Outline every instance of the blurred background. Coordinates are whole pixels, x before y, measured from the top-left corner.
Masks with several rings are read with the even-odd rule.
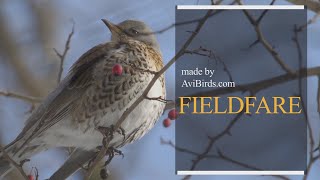
[[[209,4],[210,0],[145,0],[141,1],[119,0],[94,0],[88,1],[70,0],[66,1],[62,0],[0,0],[0,92],[13,92],[39,98],[45,97],[52,89],[56,87],[60,61],[53,48],[62,54],[67,39],[74,23],[75,29],[63,67],[62,78],[66,75],[71,65],[86,51],[96,45],[108,41],[110,37],[110,33],[100,19],[105,18],[115,23],[128,19],[137,19],[146,22],[154,31],[161,30],[175,23],[175,4]],[[174,140],[174,125],[169,128],[163,128],[161,121],[166,117],[162,117],[153,130],[140,140],[123,148],[124,158],[118,157],[114,158],[109,169],[111,173],[111,179],[131,179],[135,180],[148,179],[180,179],[183,177],[175,175],[175,162],[174,149],[160,144],[160,137],[170,140]],[[0,96],[0,141],[3,146],[13,140],[21,130],[25,121],[30,114],[31,104],[23,100],[4,96]],[[38,167],[40,179],[48,178],[64,161],[68,155],[65,149],[51,149],[32,158],[31,162],[26,164],[26,173],[30,171],[31,167]],[[320,125],[316,99],[318,82],[316,77],[308,78],[308,111],[316,141],[319,142],[319,133]],[[308,27],[308,67],[320,66],[319,35],[320,23],[317,21]],[[166,31],[157,35],[165,63],[169,61],[175,54],[175,32],[173,27]],[[263,176],[196,176],[191,179],[274,179],[273,177]],[[166,72],[166,79],[168,99],[174,99],[174,66]],[[320,179],[319,169],[319,160],[311,171],[309,179]],[[271,1],[260,1],[247,0],[246,4],[267,4]],[[82,179],[80,172],[68,179]],[[314,11],[308,11],[309,19],[315,15]],[[278,4],[288,4],[288,1],[277,1]],[[291,179],[302,179],[302,176],[295,176]],[[14,173],[10,179],[17,179]],[[232,1],[227,0],[222,3],[227,4]],[[271,24],[268,28],[276,30]]]

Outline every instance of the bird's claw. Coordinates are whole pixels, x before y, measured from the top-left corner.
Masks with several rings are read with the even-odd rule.
[[[113,147],[109,147],[106,153],[107,156],[108,154],[108,158],[105,162],[104,167],[105,167],[111,162],[115,155],[121,155],[123,159],[124,157],[124,155],[121,150],[119,150]]]
[[[103,134],[103,135],[106,139],[107,140],[112,140],[114,136],[115,129],[114,125],[109,126],[111,127],[104,127],[100,126],[98,127],[98,131]],[[121,127],[120,127],[115,131],[119,134],[122,135],[124,140],[125,140],[126,136],[125,135],[125,130]],[[105,146],[105,141],[104,144]]]

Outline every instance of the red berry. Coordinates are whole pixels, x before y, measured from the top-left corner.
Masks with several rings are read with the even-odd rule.
[[[177,109],[173,109],[169,111],[168,116],[169,119],[174,120],[178,117],[178,111],[175,110]]]
[[[165,118],[167,119],[164,119],[163,124],[164,127],[168,128],[171,124],[171,120],[169,118]]]
[[[28,175],[28,180],[34,180],[34,176],[32,175]]]
[[[113,75],[118,76],[122,75],[123,71],[122,65],[118,64],[115,64],[112,69],[112,73]]]

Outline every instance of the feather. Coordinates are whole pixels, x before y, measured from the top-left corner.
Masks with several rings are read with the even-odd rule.
[[[65,179],[70,176],[96,155],[96,152],[94,151],[87,151],[79,149],[76,149],[64,163],[49,179],[50,180],[58,180]]]

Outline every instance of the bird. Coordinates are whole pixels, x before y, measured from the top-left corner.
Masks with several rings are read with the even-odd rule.
[[[69,175],[79,167],[74,164],[85,163],[97,152],[97,148],[102,145],[104,135],[96,129],[100,127],[111,128],[119,121],[121,116],[142,94],[157,72],[163,68],[163,61],[161,51],[155,35],[150,27],[140,20],[126,20],[118,24],[114,24],[106,19],[101,19],[111,32],[111,41],[95,46],[83,54],[71,67],[67,75],[30,116],[21,132],[13,141],[3,148],[6,154],[18,163],[38,153],[54,147],[71,147],[76,149],[61,168],[68,166],[72,167],[68,174]],[[114,132],[109,147],[120,148],[139,139],[149,132],[163,113],[165,106],[163,102],[146,97],[128,116],[120,126],[121,132]],[[166,93],[164,76],[161,74],[148,93],[147,97],[159,97],[165,99]],[[0,151],[0,177],[4,177],[13,167]],[[115,65],[121,66],[122,74],[114,74],[113,69]],[[58,179],[57,175],[53,175],[52,179]]]

